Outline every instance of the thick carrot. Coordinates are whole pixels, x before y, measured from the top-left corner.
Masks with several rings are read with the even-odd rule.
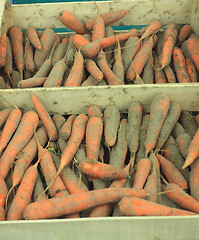
[[[84,62],[84,64],[87,70],[93,77],[99,81],[101,81],[103,78],[103,74],[98,67],[94,61],[90,59],[85,59]]]
[[[49,75],[48,76],[47,80],[45,81],[43,87],[60,87],[63,79],[64,74],[66,70],[66,66],[65,61],[66,60],[62,59],[58,61],[53,67]]]
[[[70,116],[69,116],[65,123],[64,123],[60,129],[60,137],[64,139],[65,140],[66,140],[70,137],[71,133],[72,127],[73,122],[76,117],[76,115],[72,115]]]
[[[98,55],[98,63],[99,67],[104,75],[109,85],[123,85],[124,83],[123,81],[116,76],[110,68],[106,59],[106,56],[102,49]]]
[[[152,21],[146,28],[143,34],[142,35],[141,39],[147,38],[148,37],[155,33],[160,29],[161,29],[162,25],[163,24],[159,21]]]
[[[27,28],[27,36],[29,40],[34,47],[38,49],[41,49],[42,47],[42,45],[40,41],[39,37],[35,28],[31,26]]]
[[[176,42],[178,33],[178,27],[175,23],[171,23],[166,26],[164,36],[164,44],[163,44],[161,56],[160,63],[162,67],[162,68],[169,65],[171,60],[172,52]]]
[[[82,55],[79,51],[75,53],[74,63],[72,67],[69,75],[67,79],[64,84],[64,86],[68,87],[69,86],[80,86],[82,81],[83,81],[84,64],[84,60]]]
[[[25,62],[25,69],[30,72],[33,72],[35,68],[35,64],[33,58],[33,50],[32,46],[28,40],[25,45],[25,51],[24,55],[26,56],[24,56]]]
[[[178,122],[177,122],[174,127],[172,132],[172,136],[176,139],[179,135],[185,133],[185,131],[182,125]]]
[[[53,53],[52,59],[53,67],[59,60],[63,59],[66,53],[67,47],[68,47],[68,43],[64,43],[66,42],[62,43],[61,43],[58,45]]]
[[[40,29],[38,30],[37,31],[38,36],[40,39],[44,31]]]
[[[171,102],[170,105],[168,113],[163,123],[157,140],[155,148],[157,149],[161,149],[165,143],[172,131],[174,127],[180,116],[181,112],[181,108],[179,104],[175,102]]]
[[[9,31],[10,35],[11,44],[13,53],[16,66],[21,75],[22,76],[24,68],[24,64],[23,47],[23,36],[22,32],[20,28],[16,26],[12,26]]]
[[[61,42],[62,43],[68,43],[68,40],[70,40],[66,37],[64,37]]]
[[[99,84],[99,80],[94,78],[92,75],[89,75],[87,79],[84,81],[83,82],[81,85],[82,86],[97,86]]]
[[[124,69],[122,61],[121,50],[120,44],[118,40],[118,47],[117,49],[114,53],[114,59],[115,61],[113,67],[113,73],[120,79],[124,82]]]
[[[165,187],[166,192],[166,196],[183,208],[192,212],[199,213],[199,202],[180,188],[177,184],[171,183],[173,184],[167,184],[166,189]]]
[[[119,10],[106,13],[100,15],[101,17],[104,21],[105,25],[109,25],[122,18],[131,10],[129,9],[125,10]],[[89,31],[93,30],[94,24],[96,20],[96,18],[95,18],[88,20],[86,23],[86,27]]]
[[[21,151],[27,143],[28,143],[37,127],[39,121],[39,117],[36,113],[32,111],[29,111],[24,114],[18,127],[14,135],[9,143],[0,160],[0,175],[5,179],[10,169],[10,168],[16,157]]]
[[[31,77],[33,78],[29,78],[25,80],[19,81],[18,85],[20,89],[21,88],[28,88],[39,87],[43,86],[43,85],[47,79],[47,77],[43,77],[39,78]]]
[[[147,61],[148,57],[152,50],[153,46],[153,37],[149,37],[142,45],[140,49],[136,55],[135,56],[127,71],[126,78],[132,80],[134,80],[136,77],[136,71],[138,75],[140,75]]]
[[[7,43],[8,39],[7,41],[6,31],[0,38],[0,67],[4,67],[6,64],[7,46]]]
[[[97,117],[90,117],[87,123],[86,132],[86,154],[87,158],[97,161],[98,159],[100,145],[102,136],[103,128],[103,123],[101,118]]]
[[[40,78],[47,77],[52,68],[52,60],[50,59],[48,59],[44,61],[40,68],[33,77],[34,78]]]
[[[190,179],[190,184],[191,196],[195,198],[198,202],[199,200],[199,180],[198,176],[199,168],[199,158],[197,158],[191,166]]]
[[[24,211],[24,215],[23,215],[25,219],[38,219],[55,218],[61,216],[65,214],[69,214],[81,211],[91,207],[106,203],[117,202],[121,200],[125,196],[133,196],[140,197],[144,198],[146,194],[144,190],[139,190],[131,188],[131,189],[114,188],[105,189],[95,190],[83,193],[60,197],[53,198],[48,200],[36,202],[29,205]]]
[[[8,192],[6,184],[3,178],[1,176],[0,179],[0,207],[4,208],[5,203],[7,194]]]
[[[142,118],[142,109],[141,105],[137,102],[131,102],[128,109],[128,117],[127,132],[126,139],[127,137],[127,142],[129,149],[131,153],[131,157],[135,158],[135,155],[139,147],[139,139],[140,129]]]
[[[43,200],[47,200],[48,199],[46,195],[47,194],[43,194],[40,198],[38,198],[42,193],[44,190],[44,188],[40,175],[38,174],[35,184],[34,188],[33,195],[34,202]]]
[[[13,62],[12,59],[12,51],[10,39],[11,38],[7,37],[7,43],[6,48],[7,46],[6,55],[6,62],[4,68],[5,73],[9,76],[10,76],[13,70],[12,63]]]
[[[8,118],[13,109],[11,106],[10,108],[6,108],[6,109],[0,111],[0,129],[2,127]]]
[[[105,34],[105,23],[102,17],[100,16],[98,7],[95,1],[94,0],[95,7],[96,5],[97,12],[97,16],[94,23],[93,27],[92,36],[92,41],[94,41],[98,39],[104,38]]]
[[[191,136],[189,137],[193,138],[198,128],[193,116],[192,117],[192,113],[188,111],[183,110],[181,113],[179,121],[182,125],[185,130],[185,132],[186,132]]]
[[[0,138],[0,152],[5,149],[12,136],[17,128],[20,122],[22,115],[22,114],[21,110],[17,109],[14,109],[10,114],[5,124],[2,132]]]
[[[79,34],[84,34],[89,33],[89,32],[86,28],[84,24],[79,20],[77,18],[74,14],[68,11],[64,10],[59,14],[59,19],[65,26]]]
[[[43,33],[40,40],[41,41],[42,47],[41,49],[37,49],[35,50],[34,59],[35,64],[37,69],[39,69],[42,65],[46,59],[46,58],[49,54],[52,48],[55,44],[55,42],[56,38],[55,33],[52,29],[48,28],[46,28]]]
[[[37,97],[32,92],[31,96],[32,102],[38,114],[46,129],[48,135],[51,141],[53,141],[57,140],[58,136],[58,133],[56,128],[49,114],[43,105]]]
[[[58,131],[60,131],[61,127],[62,127],[66,120],[67,119],[63,118],[65,117],[60,114],[54,114],[52,118],[53,121]]]
[[[183,42],[188,38],[192,31],[192,27],[188,24],[187,24],[183,26],[182,26],[179,32],[178,36],[178,40],[181,44]]]
[[[122,168],[124,167],[124,163],[126,159],[127,152],[127,148],[126,133],[127,121],[126,119],[122,119],[120,122],[120,126],[119,126],[117,139],[115,144],[112,148],[110,152],[110,155],[109,164],[117,168]]]
[[[155,51],[159,58],[161,56],[162,50],[164,43],[164,31],[159,31],[160,32],[156,32],[158,33],[156,34],[158,39],[156,44],[155,47]]]
[[[90,107],[89,106],[88,112],[88,116],[89,118],[94,117],[102,117],[102,112],[98,106],[94,105]]]
[[[167,83],[166,77],[164,73],[163,69],[161,69],[161,67],[159,59],[155,52],[153,52],[154,61],[155,71],[155,83],[158,84]]]
[[[121,213],[127,216],[178,216],[195,215],[195,213],[188,211],[178,209],[165,206],[147,201],[146,200],[134,197],[128,197],[130,198],[125,197],[120,201],[119,206]]]
[[[189,134],[185,133],[184,134],[180,134],[176,139],[176,141],[178,145],[180,152],[185,159],[187,157],[188,149],[191,143],[191,139],[192,140]]]
[[[164,70],[168,83],[176,83],[177,82],[176,79],[175,75],[173,71],[169,65],[165,67]]]
[[[85,46],[81,48],[82,55],[86,58],[92,58],[94,57],[99,53],[100,49],[100,41],[102,40],[96,40],[94,41],[89,43]]]
[[[107,107],[104,112],[104,131],[105,141],[108,146],[112,146],[114,145],[116,141],[117,135],[120,119],[120,114],[119,110],[116,106],[112,105]]]
[[[174,47],[173,52],[173,61],[175,69],[177,75],[177,79],[179,83],[187,83],[191,81],[186,68],[185,59],[183,54],[180,48],[178,47]]]
[[[90,41],[84,37],[85,36],[78,34],[74,34],[76,35],[73,35],[71,39],[73,44],[78,50],[85,46],[89,43],[90,43]]]
[[[197,77],[198,79],[197,74],[195,67],[193,63],[190,59],[186,58],[185,63],[186,61],[186,68],[191,81],[192,82],[197,82]]]
[[[145,182],[149,174],[151,167],[151,161],[147,158],[143,158],[141,159],[140,159],[137,165],[136,171],[133,184],[133,188],[142,189],[143,189]]]
[[[143,70],[142,76],[141,77],[144,83],[147,84],[153,84],[154,82],[154,59],[152,54],[149,54],[148,59],[145,66]]]
[[[187,41],[186,45],[192,60],[193,61],[196,68],[199,73],[199,59],[198,61],[199,57],[199,39],[194,35],[192,36],[190,36]]]
[[[145,141],[146,157],[150,151],[155,147],[162,125],[167,115],[169,108],[170,104],[170,100],[168,96],[165,94],[158,94],[153,100],[151,106],[150,117],[149,124]]]

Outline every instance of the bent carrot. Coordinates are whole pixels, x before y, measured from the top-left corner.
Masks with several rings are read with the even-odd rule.
[[[139,190],[131,188],[131,189],[125,188],[127,189],[117,188],[111,188],[107,189],[103,189],[90,191],[83,193],[70,195],[68,196],[58,197],[43,201],[33,203],[26,207],[23,215],[25,219],[42,219],[53,218],[61,216],[65,214],[69,214],[81,211],[94,206],[106,203],[117,202],[121,200],[125,196],[133,196],[140,197],[144,198],[146,194],[144,190]]]
[[[39,37],[35,28],[31,26],[27,28],[27,36],[29,40],[34,47],[38,49],[41,49],[42,47],[42,45],[40,41]]]
[[[31,99],[35,109],[36,109],[37,112],[46,129],[48,135],[51,141],[53,141],[57,140],[58,136],[57,130],[49,114],[46,110],[45,108],[38,98],[32,92],[31,97]]]
[[[90,59],[85,59],[84,62],[84,64],[87,70],[93,77],[99,81],[101,81],[103,78],[103,74],[98,67],[94,61]]]
[[[183,42],[188,38],[192,31],[192,27],[188,24],[187,24],[183,26],[182,26],[179,32],[178,36],[178,40],[181,44]]]
[[[31,77],[33,78],[29,78],[25,80],[19,81],[18,86],[21,88],[28,88],[39,87],[43,86],[43,85],[47,79],[47,77],[43,77],[39,78]]]

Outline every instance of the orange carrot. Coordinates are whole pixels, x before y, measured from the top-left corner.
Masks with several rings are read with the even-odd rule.
[[[160,29],[161,29],[162,25],[163,24],[159,21],[154,21],[150,23],[146,28],[143,34],[142,35],[141,39],[147,38],[148,37],[155,33]]]
[[[0,206],[0,221],[5,221],[6,219],[6,212],[4,208]]]
[[[165,74],[164,73],[163,69],[161,69],[161,67],[159,59],[155,52],[153,52],[154,61],[155,69],[155,82],[156,84],[167,83]]]
[[[85,59],[84,62],[84,64],[87,70],[93,77],[99,81],[101,81],[103,78],[103,74],[97,66],[93,60],[89,59]]]
[[[34,190],[33,194],[34,202],[43,200],[47,200],[47,198],[46,194],[44,194],[39,198],[38,198],[44,190],[44,188],[40,175],[38,174],[37,178],[35,183]]]
[[[102,204],[120,201],[124,196],[133,196],[140,197],[144,198],[146,194],[144,190],[140,190],[131,188],[131,189],[125,188],[127,189],[117,188],[110,188],[108,189],[103,189],[90,191],[83,193],[60,197],[53,198],[48,200],[36,202],[29,205],[26,208],[23,215],[25,219],[40,219],[55,218],[61,216],[65,214],[69,214],[82,211],[82,210]]]
[[[42,45],[40,41],[39,37],[35,28],[31,26],[27,28],[27,36],[29,40],[34,47],[38,49],[41,49],[42,47]]]
[[[64,43],[68,43],[68,41],[69,39],[65,37],[64,37],[61,42]]]
[[[7,45],[6,54],[6,61],[4,69],[5,73],[9,76],[10,76],[13,70],[12,63],[13,62],[12,59],[12,51],[10,39],[11,38],[7,37],[7,43],[6,47]]]
[[[128,10],[119,10],[106,13],[100,15],[101,17],[104,21],[105,25],[109,25],[114,22],[124,17],[130,10],[131,9],[126,9]],[[92,19],[87,21],[86,23],[86,27],[89,31],[93,30],[94,24],[96,20],[96,18],[94,18]]]
[[[199,62],[198,57],[199,59],[199,39],[194,35],[193,35],[189,37],[187,41],[187,48],[191,57],[192,60],[198,72],[199,72]]]
[[[141,159],[140,159],[137,165],[136,171],[133,184],[133,188],[142,189],[143,189],[145,182],[149,174],[151,167],[151,161],[147,158],[143,158]]]
[[[158,39],[157,38],[157,42],[155,46],[155,51],[159,58],[160,57],[161,57],[162,50],[164,43],[164,33],[166,32],[162,31],[158,31],[160,32],[156,32],[158,33],[156,34]]]
[[[184,165],[183,164],[182,169],[184,169],[192,163],[199,155],[199,145],[198,147],[199,141],[198,142],[199,133],[199,129],[198,129],[192,140],[188,150],[188,152]]]
[[[102,40],[96,40],[94,41],[89,43],[85,46],[81,48],[82,55],[86,58],[92,58],[94,57],[99,53],[100,49],[100,41]]]
[[[173,71],[169,65],[165,67],[164,70],[165,74],[167,78],[168,83],[176,83],[176,81],[177,83],[176,78],[173,72]]]
[[[194,215],[196,214],[192,212],[169,207],[147,201],[146,200],[134,197],[124,197],[119,203],[119,208],[122,214],[126,215],[127,216],[179,216]]]
[[[178,40],[181,44],[183,42],[188,38],[192,31],[192,27],[188,24],[187,24],[183,26],[182,26],[179,32],[178,36]]]
[[[71,86],[80,86],[80,85],[83,80],[83,74],[84,64],[84,60],[82,55],[79,51],[75,54],[74,63],[72,67],[69,75],[64,84],[64,86],[68,87]]]
[[[40,78],[47,77],[52,68],[52,63],[51,59],[48,59],[44,61],[40,68],[33,77],[34,78]]]
[[[98,63],[99,67],[104,75],[109,85],[122,85],[125,83],[115,75],[108,65],[106,58],[106,56],[102,49],[98,55]]]
[[[86,132],[86,154],[87,158],[97,161],[98,159],[100,144],[102,136],[103,128],[103,123],[101,118],[97,117],[90,117],[87,123]]]
[[[174,47],[173,52],[173,61],[175,69],[177,76],[178,82],[183,83],[187,83],[191,81],[186,68],[185,59],[183,54],[180,48],[176,47]]]
[[[25,58],[24,56],[25,60],[25,67],[27,71],[32,72],[33,72],[35,68],[35,64],[33,58],[33,50],[32,46],[29,42],[28,40],[25,45],[25,54],[24,52]]]
[[[66,70],[65,60],[63,59],[62,59],[58,61],[53,67],[49,75],[48,76],[47,80],[45,81],[43,87],[60,87],[63,79],[64,74]]]
[[[59,19],[65,26],[79,34],[85,34],[90,32],[88,31],[83,23],[77,19],[75,15],[72,15],[74,14],[68,11],[64,10],[59,14]]]
[[[97,86],[99,83],[100,82],[91,75],[89,75],[87,79],[84,81],[83,82],[81,85],[82,86]]]
[[[21,76],[19,72],[14,70],[11,75],[11,78],[12,88],[18,88],[19,81],[21,80]]]
[[[24,114],[18,127],[15,133],[1,157],[0,162],[0,175],[5,179],[10,169],[10,168],[14,161],[16,157],[21,151],[25,146],[28,143],[37,127],[39,121],[39,117],[36,113],[32,111],[29,111]]]
[[[170,199],[175,202],[180,206],[187,210],[188,210],[192,212],[199,213],[199,202],[196,200],[191,196],[184,191],[176,184],[172,183],[173,184],[167,184],[166,189],[165,187],[166,192],[166,196]]]
[[[0,179],[0,207],[4,208],[5,203],[7,194],[8,193],[6,184],[3,178],[1,176]]]
[[[180,151],[180,152],[185,159],[186,159],[188,151],[188,149],[191,143],[191,139],[192,140],[189,134],[185,133],[184,134],[180,134],[176,139],[177,144]]]
[[[55,42],[56,48],[60,43],[61,41],[59,36],[56,34],[55,35],[56,39]]]
[[[198,202],[199,200],[199,180],[198,176],[199,168],[199,158],[197,158],[191,166],[190,179],[190,184],[191,196],[195,198]]]
[[[102,117],[102,113],[99,107],[95,105],[94,105],[90,107],[89,106],[88,112],[88,116],[89,118],[94,117]]]
[[[48,135],[51,141],[53,141],[57,140],[58,136],[57,130],[49,114],[46,110],[45,108],[37,97],[32,92],[31,96],[32,102],[38,114],[46,129]]]
[[[73,122],[76,117],[76,115],[72,115],[70,116],[69,116],[65,123],[63,125],[60,129],[60,137],[64,139],[65,140],[66,140],[70,137],[71,133],[72,127]]]
[[[76,34],[72,36],[72,42],[73,44],[78,50],[87,45],[90,41],[88,40],[83,36],[79,34]]]
[[[21,75],[22,76],[24,68],[24,64],[23,47],[23,36],[22,32],[20,28],[16,26],[14,26],[9,29],[11,43],[13,53],[16,66]],[[22,80],[22,77],[21,78]]]
[[[28,88],[39,87],[43,86],[43,85],[47,79],[47,77],[35,78],[34,76],[33,78],[29,78],[25,80],[19,81],[18,85],[20,89],[21,88]]]
[[[190,59],[187,58],[185,61],[186,61],[186,68],[191,81],[192,82],[197,82],[197,73],[195,67],[193,63]]]
[[[2,132],[0,138],[0,152],[5,149],[12,136],[17,128],[20,122],[22,115],[22,114],[21,110],[17,109],[14,109],[10,114],[5,124]]]
[[[124,81],[124,69],[122,61],[121,53],[121,49],[119,41],[118,42],[118,47],[116,51],[114,52],[114,56],[115,62],[113,66],[113,72],[117,77],[123,81]]]
[[[144,83],[147,84],[153,84],[154,82],[154,59],[152,54],[149,54],[149,56],[145,66],[143,70],[142,76],[141,77]],[[136,83],[136,80],[135,81]]]
[[[169,109],[170,101],[167,95],[163,94],[158,94],[153,100],[151,106],[150,117],[149,124],[146,137],[145,143],[146,153],[146,157],[150,151],[155,147],[159,133],[161,129],[163,123],[167,115]]]
[[[114,49],[114,45],[111,45],[111,46],[104,49],[104,51],[105,51],[108,64],[111,65],[113,56]],[[105,29],[105,37],[114,36],[114,31],[112,27],[108,26],[106,26]]]
[[[3,126],[7,119],[13,109],[11,106],[10,108],[6,108],[6,109],[0,111],[0,128]]]
[[[61,43],[58,45],[53,53],[52,59],[53,67],[59,60],[63,59],[66,53],[66,52],[68,45],[68,44],[64,42],[65,43]]]
[[[6,30],[5,32],[0,38],[0,67],[4,67],[6,64],[7,47],[7,43],[8,39],[7,41]]]
[[[54,114],[52,118],[53,121],[58,131],[60,131],[61,128],[66,121],[65,117],[60,114]]]

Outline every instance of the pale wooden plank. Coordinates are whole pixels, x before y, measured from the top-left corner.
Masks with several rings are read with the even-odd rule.
[[[97,2],[101,13],[107,12],[113,10],[125,9],[132,8],[132,9],[123,19],[116,22],[115,25],[136,25],[149,24],[153,20],[161,20],[165,24],[173,21],[180,24],[186,23],[190,23],[191,17],[192,0],[161,0],[157,1],[151,0],[133,0],[129,1],[115,1]],[[72,11],[78,18],[84,22],[88,19],[96,16],[96,10],[93,2],[69,2],[65,3],[57,3],[35,4],[19,5],[13,6],[6,10],[6,19],[9,27],[15,24],[19,26],[23,29],[27,29],[27,27],[32,25],[37,28],[55,27],[58,28],[65,26],[59,21],[58,17],[61,10],[67,9],[68,11]]]
[[[14,104],[26,111],[33,109],[33,107],[30,96],[31,93],[36,94],[49,112],[52,113],[68,114],[77,113],[86,113],[89,107],[94,104],[99,106],[103,110],[110,104],[116,105],[120,110],[122,112],[127,112],[128,107],[130,102],[134,100],[140,102],[145,111],[149,111],[151,102],[156,95],[160,93],[167,93],[171,100],[179,103],[183,110],[199,111],[199,83],[191,83],[189,84],[171,84],[137,85],[112,86],[90,87],[83,87],[67,88],[63,87],[59,88],[44,88],[5,90],[0,90],[0,97],[2,98],[0,102],[0,108],[4,108]]]
[[[1,0],[0,3],[0,27],[1,27],[3,20],[4,11],[6,2],[6,0]],[[2,35],[2,30],[1,33]]]
[[[194,0],[193,5],[192,12],[191,25],[195,33],[199,36],[199,2],[198,0]]]

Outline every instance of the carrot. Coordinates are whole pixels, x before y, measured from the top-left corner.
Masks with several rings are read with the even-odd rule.
[[[190,112],[184,110],[183,112],[182,110],[179,121],[182,125],[184,128],[186,133],[187,132],[190,136],[192,138],[193,138],[198,128],[196,123],[195,122],[194,118]]]
[[[59,137],[57,142],[58,144],[58,148],[60,153],[64,153],[63,152],[67,144],[67,141],[66,141],[60,137]]]
[[[51,59],[48,59],[44,61],[40,68],[33,77],[34,78],[40,78],[47,77],[52,68],[52,63]]]
[[[60,129],[60,137],[65,140],[66,140],[70,137],[71,133],[72,126],[73,122],[76,117],[76,115],[73,115],[69,116],[65,123],[64,123]]]
[[[149,56],[145,66],[143,70],[142,77],[143,82],[146,84],[153,84],[154,82],[154,59],[152,55],[153,54],[149,54]]]
[[[11,38],[7,37],[7,43],[6,48],[7,46],[6,53],[6,62],[4,68],[5,73],[9,76],[10,76],[13,70],[12,63],[13,62],[12,59],[12,51],[10,39]]]
[[[99,107],[95,105],[94,105],[90,107],[89,106],[88,112],[88,116],[89,118],[94,117],[102,117],[102,113]]]
[[[38,36],[40,39],[44,31],[40,29],[38,30],[37,31]]]
[[[104,112],[104,129],[105,141],[108,146],[112,146],[114,145],[116,141],[117,135],[120,119],[120,114],[119,110],[116,106],[112,105],[107,107]]]
[[[102,49],[98,55],[98,63],[99,67],[104,75],[104,76],[106,79],[109,85],[122,85],[125,83],[115,75],[108,65],[105,54]]]
[[[63,59],[66,53],[67,47],[68,47],[68,43],[63,42],[58,45],[53,53],[52,59],[53,67],[59,60]]]
[[[192,212],[199,213],[199,202],[196,200],[191,196],[184,191],[176,184],[172,183],[173,184],[167,184],[166,189],[165,187],[166,192],[166,196],[179,205],[185,209],[190,211]]]
[[[60,37],[56,34],[55,35],[56,39],[55,42],[56,48],[61,42]]]
[[[101,81],[103,78],[103,74],[97,66],[93,60],[89,59],[85,59],[84,62],[84,64],[87,70],[93,77],[99,81]]]
[[[41,49],[42,47],[42,45],[40,41],[39,37],[35,28],[31,26],[27,28],[27,36],[32,45],[37,49]]]
[[[191,143],[191,139],[192,140],[189,134],[185,133],[184,134],[180,134],[176,139],[176,141],[178,145],[180,152],[185,159],[187,157],[188,149]]]
[[[28,88],[39,87],[43,86],[43,85],[47,79],[46,77],[37,78],[33,77],[34,78],[29,78],[25,80],[19,81],[18,85],[20,89],[21,88]]]
[[[105,25],[109,25],[122,18],[131,10],[129,9],[125,10],[119,10],[106,13],[100,15],[101,17],[104,21]],[[89,31],[93,30],[94,24],[96,20],[96,18],[95,18],[88,20],[86,23],[86,27]]]
[[[107,86],[108,85],[106,80],[104,79],[102,79],[98,84],[98,86]]]
[[[133,184],[133,188],[142,189],[143,189],[145,182],[149,174],[151,166],[151,161],[147,158],[143,158],[141,159],[140,159],[137,165],[136,171]]]
[[[151,104],[150,119],[145,142],[146,156],[147,156],[150,151],[155,147],[162,125],[167,115],[169,109],[170,101],[167,95],[163,94],[158,94],[153,100]]]
[[[163,194],[161,195],[162,199],[162,203],[161,204],[168,207],[181,209],[179,205],[178,204],[174,202],[165,195],[167,194]],[[164,192],[167,190],[165,189],[166,187],[162,182],[161,186],[161,188],[162,186],[161,191]]]
[[[156,33],[156,31],[160,30],[162,26],[162,23],[159,21],[152,21],[146,28],[143,34],[142,35],[141,40],[146,38],[150,36],[155,33]]]
[[[155,51],[159,58],[161,56],[162,50],[164,43],[164,33],[166,32],[162,31],[158,31],[157,34],[156,33],[158,40],[157,38],[157,42],[155,46]]]
[[[172,52],[174,48],[177,39],[178,31],[178,27],[175,23],[171,23],[166,26],[164,36],[164,43],[162,48],[162,52],[161,56],[160,63],[162,67],[163,68],[169,65],[171,60]]]
[[[24,114],[18,127],[14,135],[9,143],[0,160],[0,175],[5,179],[10,169],[10,168],[16,157],[21,151],[28,142],[32,136],[37,127],[39,119],[37,114],[33,111],[29,111]]]
[[[168,113],[163,123],[157,140],[155,148],[157,149],[161,149],[165,143],[172,131],[174,127],[180,116],[181,112],[181,108],[179,104],[175,102],[171,102],[170,105]]]
[[[106,54],[106,58],[109,65],[113,64],[112,63],[114,49],[114,45],[111,45],[111,46],[104,49],[104,51]],[[114,31],[112,27],[108,26],[106,26],[105,29],[105,36],[106,38],[110,36],[114,36]]]
[[[24,52],[25,57],[24,55],[25,61],[25,67],[27,71],[32,72],[33,72],[35,68],[35,64],[33,58],[33,49],[29,41],[27,41],[25,45],[25,54]]]
[[[0,111],[0,129],[2,127],[8,118],[13,109],[12,107],[8,107],[10,108],[5,108],[5,109]]]
[[[57,130],[49,114],[46,110],[45,108],[37,97],[32,92],[31,96],[32,102],[38,114],[46,129],[48,135],[51,141],[53,141],[57,140],[58,136]]]
[[[191,166],[190,179],[190,184],[191,196],[195,198],[198,202],[199,200],[199,180],[198,176],[199,168],[199,158],[197,158],[193,163]]]
[[[176,78],[173,72],[173,71],[169,65],[164,68],[164,72],[166,76],[168,83],[176,83],[176,81],[177,83]]]
[[[44,188],[40,175],[38,174],[35,184],[33,194],[34,202],[43,200],[47,200],[47,196],[44,194],[39,198],[38,198],[40,195],[44,190]]]
[[[84,81],[83,82],[81,85],[82,86],[97,86],[99,82],[97,78],[96,80],[92,75],[89,75],[87,79]]]
[[[59,19],[65,26],[79,34],[84,34],[89,33],[89,32],[86,28],[84,24],[79,20],[77,18],[74,14],[68,11],[64,10],[59,14]]]
[[[4,78],[0,76],[0,89],[6,89],[7,88],[6,85]]]
[[[6,147],[11,138],[18,126],[20,122],[22,115],[22,114],[21,110],[17,109],[14,109],[10,114],[5,124],[2,132],[0,138],[0,152],[4,150]]]
[[[3,178],[1,176],[0,179],[0,207],[4,208],[5,203],[7,194],[8,192],[6,184]]]
[[[6,219],[6,212],[4,208],[0,206],[0,221],[5,221]]]
[[[154,61],[155,71],[155,83],[159,84],[163,83],[167,83],[166,77],[164,73],[163,69],[161,69],[161,67],[159,59],[155,52],[153,52]]]
[[[14,70],[11,75],[11,78],[12,88],[18,88],[19,81],[21,80],[21,77],[19,72]]]
[[[71,39],[73,44],[78,50],[85,46],[89,43],[90,43],[90,41],[84,37],[85,36],[78,34],[74,34],[76,35],[73,35]]]
[[[182,26],[179,32],[178,36],[178,40],[181,44],[183,42],[188,38],[192,31],[192,27],[190,25],[186,24],[187,25]]]
[[[114,167],[119,168],[123,168],[125,160],[126,160],[127,150],[126,133],[126,127],[127,123],[126,119],[122,119],[120,122],[120,126],[118,130],[118,136],[115,144],[112,148],[110,152],[110,155],[109,164]]]
[[[197,82],[197,73],[195,67],[193,63],[190,59],[187,58],[185,61],[186,63],[186,68],[191,81],[192,82]]]
[[[97,161],[98,159],[100,143],[101,141],[103,129],[103,123],[101,118],[97,117],[90,117],[87,123],[86,132],[86,154],[87,158]]]
[[[194,117],[194,118],[197,125],[199,128],[199,114]]]
[[[69,75],[67,79],[64,84],[64,86],[68,87],[69,86],[80,86],[82,81],[83,81],[83,76],[84,62],[82,54],[79,51],[75,54],[74,63],[72,67]]]
[[[172,136],[176,139],[179,135],[185,133],[185,131],[182,125],[178,122],[177,122],[174,127],[172,132]]]
[[[53,67],[49,75],[48,76],[47,80],[45,81],[43,87],[60,87],[63,79],[64,74],[66,70],[65,60],[63,59],[62,59],[58,61]]]
[[[191,57],[192,60],[198,72],[199,72],[199,60],[198,62],[199,54],[199,39],[194,35],[193,35],[189,37],[186,44],[187,46],[187,48]]]
[[[92,58],[94,57],[99,53],[100,49],[100,42],[99,40],[95,40],[95,41],[89,43],[85,46],[81,48],[82,55],[86,58]]]
[[[113,73],[120,79],[124,82],[124,69],[122,61],[121,53],[121,49],[119,41],[118,42],[118,47],[116,51],[114,53],[114,57],[115,61],[113,67]]]
[[[24,215],[23,215],[25,219],[40,219],[53,218],[61,216],[65,214],[69,214],[82,211],[88,208],[96,206],[100,204],[115,202],[120,201],[124,196],[128,196],[145,197],[145,190],[129,189],[114,188],[110,188],[106,189],[95,190],[83,193],[60,197],[53,198],[48,200],[36,202],[29,205],[24,211]]]
[[[164,206],[160,204],[150,202],[143,199],[138,198],[134,197],[124,197],[119,203],[119,208],[122,214],[126,215],[127,216],[178,216],[195,215],[195,213],[188,211],[178,209],[165,206]]]
[[[180,48],[176,47],[174,47],[173,52],[173,61],[175,69],[177,76],[178,82],[183,83],[187,83],[191,81],[186,68],[184,55],[183,54]]]
[[[56,38],[55,33],[52,29],[48,28],[46,28],[43,33],[40,40],[42,45],[42,49],[37,49],[35,50],[34,59],[35,64],[37,69],[39,69],[42,65],[46,59],[52,48],[55,44],[55,42]]]
[[[68,43],[68,41],[69,39],[65,37],[64,37],[61,42],[64,43]]]
[[[4,33],[0,38],[0,67],[4,67],[6,64],[7,47],[7,43],[8,39],[7,41],[6,30]]]
[[[142,45],[139,51],[138,52],[135,56],[127,71],[126,76],[127,79],[134,80],[136,76],[136,71],[138,75],[140,75],[147,61],[149,55],[152,50],[153,46],[153,37],[149,37]]]
[[[52,118],[53,121],[58,131],[60,131],[61,127],[62,127],[66,120],[67,119],[63,118],[65,117],[60,114],[54,114]]]
[[[131,153],[131,157],[135,158],[135,155],[138,149],[139,145],[139,139],[140,129],[142,118],[142,108],[140,104],[136,102],[131,102],[128,109],[128,121],[127,130],[127,134],[126,139],[127,137],[127,142],[129,149]]]
[[[142,121],[140,128],[139,141],[139,146],[138,150],[136,154],[135,162],[138,163],[138,161],[144,157],[145,155],[145,138],[147,131],[149,121],[149,117],[150,117],[148,113],[147,115],[143,116]]]

